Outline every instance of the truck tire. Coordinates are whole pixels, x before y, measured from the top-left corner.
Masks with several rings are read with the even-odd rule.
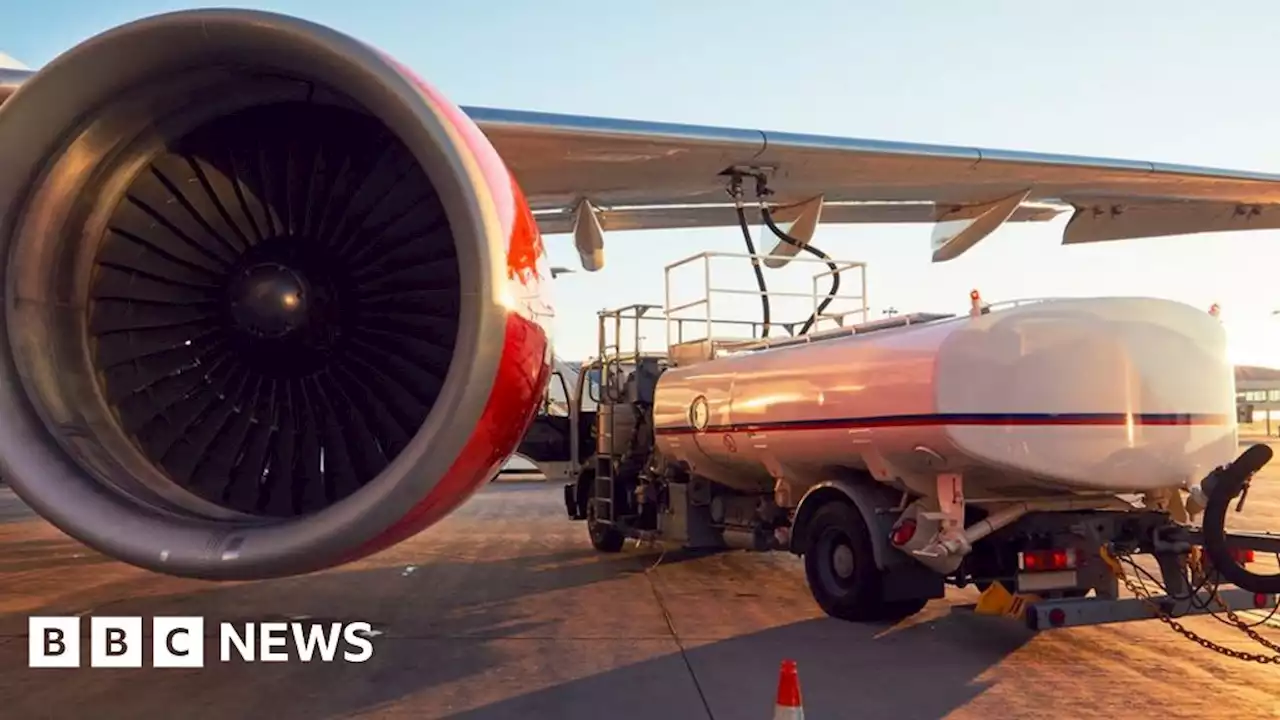
[[[624,548],[626,538],[615,526],[598,522],[596,518],[596,503],[589,501],[587,511],[587,526],[592,545],[597,551],[608,553],[618,553]]]
[[[848,503],[839,500],[829,502],[818,509],[810,521],[804,561],[807,581],[813,598],[828,616],[852,622],[870,622],[902,619],[920,611],[927,604],[927,599],[887,601],[883,597],[882,572],[876,565],[869,532],[859,511]]]

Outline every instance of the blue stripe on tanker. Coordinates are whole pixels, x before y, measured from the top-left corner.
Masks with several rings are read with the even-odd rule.
[[[1230,422],[1229,415],[1210,413],[1147,413],[1139,414],[1117,413],[942,413],[800,420],[757,423],[744,423],[709,426],[700,432],[690,425],[672,425],[655,428],[656,434],[688,434],[698,432],[718,433],[741,432],[822,430],[957,425],[998,427],[1059,426],[1123,426],[1127,425],[1164,426],[1224,425]]]

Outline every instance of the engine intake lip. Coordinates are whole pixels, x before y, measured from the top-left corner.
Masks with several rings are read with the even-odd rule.
[[[0,407],[13,408],[0,432],[0,457],[5,475],[21,497],[49,521],[85,544],[132,564],[170,574],[211,579],[252,579],[319,570],[343,559],[394,524],[447,474],[472,432],[489,397],[501,353],[507,313],[500,296],[505,240],[488,186],[456,130],[413,81],[366,45],[321,26],[272,13],[232,10],[198,10],[157,16],[111,30],[67,52],[27,82],[0,112],[0,143],[7,161],[0,167],[0,251],[10,258],[4,280],[7,333],[0,337]],[[456,246],[460,292],[455,355],[433,409],[406,447],[379,475],[343,501],[307,516],[285,520],[254,517],[205,502],[170,483],[120,430],[105,401],[87,340],[87,298],[101,227],[127,187],[169,139],[245,107],[292,100],[351,106],[377,117],[413,154],[440,197]]]

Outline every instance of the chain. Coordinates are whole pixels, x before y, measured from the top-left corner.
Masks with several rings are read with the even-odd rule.
[[[1222,646],[1188,629],[1171,616],[1157,603],[1153,601],[1149,593],[1132,580],[1124,571],[1118,560],[1104,546],[1100,552],[1105,563],[1114,575],[1137,597],[1151,610],[1154,616],[1188,639],[1205,648],[1228,657],[1263,664],[1280,664],[1280,654],[1273,655],[1259,654],[1236,650]],[[1280,647],[1264,638],[1238,617],[1223,601],[1215,588],[1212,592],[1214,600],[1225,612],[1229,621],[1237,628],[1264,647],[1280,652]],[[1199,571],[1199,554],[1193,554],[1191,562],[1193,568]]]
[[[1248,624],[1241,619],[1225,602],[1215,587],[1213,593],[1213,599],[1215,603],[1224,613],[1229,621],[1242,632],[1260,645],[1270,650],[1280,653],[1280,646],[1263,637]],[[1190,561],[1193,571],[1203,576],[1205,571],[1202,565],[1203,559],[1198,547],[1191,556]],[[1273,662],[1280,663],[1280,658],[1274,658]]]

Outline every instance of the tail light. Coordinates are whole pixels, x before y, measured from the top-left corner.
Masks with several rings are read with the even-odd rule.
[[[1078,566],[1078,552],[1074,549],[1050,549],[1026,551],[1018,553],[1018,566],[1020,571],[1027,572],[1060,571],[1074,569]]]

